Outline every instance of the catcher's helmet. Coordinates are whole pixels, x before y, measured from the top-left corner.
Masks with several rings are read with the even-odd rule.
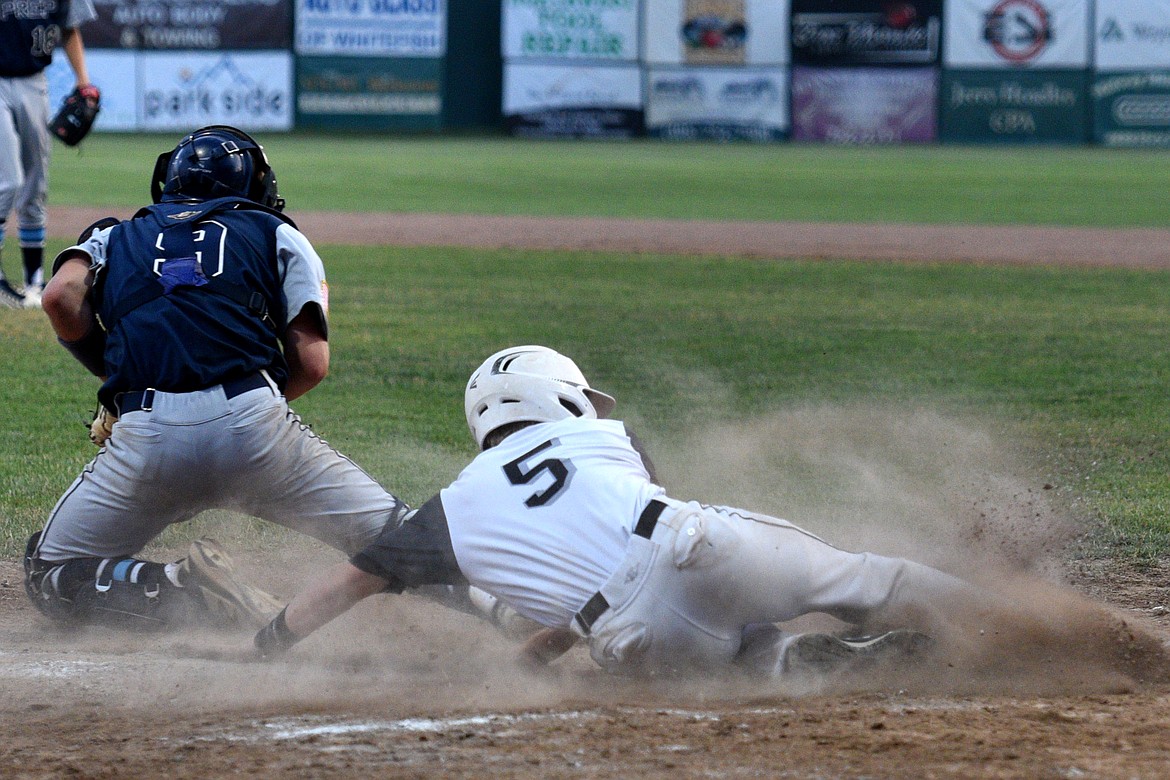
[[[173,151],[163,153],[157,158],[151,185],[152,199],[157,204],[167,195],[179,199],[201,200],[233,196],[246,198],[267,207],[283,210],[284,200],[278,196],[276,179],[262,147],[250,136],[237,128],[224,125],[215,125],[199,129],[182,139]]]
[[[519,346],[497,352],[486,360],[470,377],[465,393],[465,413],[470,430],[481,450],[489,433],[504,425],[517,422],[550,422],[571,417],[606,418],[616,406],[615,398],[591,388],[577,365],[569,358],[549,348],[541,346]]]

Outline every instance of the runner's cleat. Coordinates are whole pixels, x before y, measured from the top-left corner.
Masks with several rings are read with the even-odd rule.
[[[900,629],[873,636],[850,638],[839,638],[829,634],[809,633],[799,635],[790,642],[785,650],[784,661],[785,674],[797,675],[824,675],[848,672],[901,661],[918,661],[934,646],[934,640],[926,634],[906,629]]]

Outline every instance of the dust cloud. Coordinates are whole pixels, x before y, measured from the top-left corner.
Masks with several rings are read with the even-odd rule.
[[[1031,469],[1027,452],[1002,431],[922,410],[860,406],[788,408],[751,421],[708,425],[681,441],[660,442],[642,432],[672,497],[733,505],[784,517],[844,548],[902,556],[936,566],[986,588],[986,602],[945,605],[931,630],[939,640],[939,651],[922,666],[818,683],[762,682],[725,672],[690,680],[635,680],[603,674],[580,644],[541,673],[526,672],[515,664],[516,645],[486,624],[411,595],[377,596],[366,600],[276,661],[259,662],[251,654],[251,632],[221,633],[184,632],[129,640],[125,635],[96,629],[58,636],[17,597],[4,602],[5,635],[0,690],[34,707],[63,695],[83,710],[120,706],[160,713],[248,713],[260,710],[305,713],[345,710],[404,715],[442,711],[504,711],[524,708],[612,706],[688,706],[723,701],[901,689],[919,694],[1033,694],[1117,692],[1169,679],[1164,644],[1127,616],[1080,594],[1060,580],[1062,556],[1083,526],[1069,509],[1071,493]],[[340,554],[296,535],[261,545],[229,544],[242,577],[287,599]]]
[[[933,667],[899,679],[899,684],[927,684],[949,692],[1057,692],[1121,690],[1135,683],[1170,680],[1170,663],[1164,643],[1136,624],[1133,618],[1079,594],[1063,582],[1062,571],[1070,546],[1087,527],[1076,514],[1074,494],[1034,468],[1027,445],[987,422],[956,420],[934,410],[824,405],[780,410],[757,419],[708,426],[656,456],[660,479],[673,497],[736,506],[785,518],[845,549],[904,557],[940,568],[978,586],[982,595],[976,603],[942,604],[931,631],[942,640]],[[853,680],[852,685],[891,682]]]
[[[666,490],[675,497],[736,506],[785,518],[843,548],[903,556],[959,573],[968,569],[981,570],[988,564],[1049,577],[1058,577],[1062,552],[1084,527],[1059,500],[1064,492],[1028,467],[1017,446],[1001,436],[928,410],[905,410],[866,406],[813,406],[780,411],[748,421],[710,426],[655,456]]]
[[[484,624],[412,596],[374,597],[312,637],[274,667],[245,662],[218,678],[225,698],[253,702],[273,697],[306,706],[392,697],[398,707],[425,706],[509,709],[586,702],[659,701],[666,704],[740,699],[763,695],[800,696],[849,691],[902,689],[945,694],[1037,694],[1111,692],[1166,678],[1170,666],[1162,643],[1124,616],[1063,584],[1060,572],[1069,546],[1085,526],[1072,510],[1072,493],[1033,467],[1027,447],[987,423],[959,420],[932,410],[823,405],[780,410],[758,419],[696,427],[693,436],[661,446],[647,437],[660,476],[672,497],[744,507],[786,518],[844,548],[900,556],[930,564],[975,583],[987,597],[971,603],[940,604],[929,629],[940,641],[938,651],[921,666],[819,683],[783,681],[765,684],[726,672],[691,680],[631,680],[602,674],[580,645],[543,673],[533,674],[515,666],[515,645]],[[299,557],[285,550],[277,592],[289,597],[326,559],[302,544]],[[791,627],[830,630],[837,626],[813,617]],[[238,643],[217,657],[230,663],[243,646]],[[257,573],[271,577],[260,558]]]

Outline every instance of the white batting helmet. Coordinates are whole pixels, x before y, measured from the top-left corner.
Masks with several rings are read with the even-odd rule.
[[[571,417],[606,418],[616,406],[615,398],[591,388],[579,368],[571,359],[547,347],[529,345],[509,348],[493,354],[471,375],[465,393],[465,412],[470,431],[482,451],[487,435],[501,426],[515,422],[550,422]]]

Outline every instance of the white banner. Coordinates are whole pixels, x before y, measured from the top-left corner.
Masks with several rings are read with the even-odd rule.
[[[790,63],[789,0],[644,0],[644,39],[643,58],[648,64],[687,65],[782,65]]]
[[[445,52],[446,0],[297,0],[295,8],[296,52],[303,55],[334,55],[390,57],[441,57]]]
[[[944,8],[944,65],[951,67],[990,69],[999,68],[1087,68],[1089,64],[1090,20],[1090,0],[946,0]]]
[[[1099,71],[1141,70],[1170,68],[1170,0],[1109,0],[1097,4],[1095,40],[1095,65]]]
[[[650,68],[647,74],[646,129],[652,135],[676,139],[723,137],[727,140],[778,140],[789,128],[788,103],[788,69],[783,67],[765,68],[707,68]]]
[[[137,80],[138,65],[136,52],[130,51],[93,49],[86,52],[86,65],[92,81],[102,92],[102,106],[94,125],[94,131],[133,131],[137,129]],[[63,53],[59,53],[45,71],[49,88],[50,114],[55,113],[64,99],[76,85],[75,76]]]
[[[190,130],[213,124],[228,124],[244,130],[289,130],[293,121],[292,53],[288,52],[237,52],[140,53],[139,128],[146,130]]]
[[[637,0],[502,0],[502,49],[504,58],[587,59],[618,61],[635,61],[639,54]]]
[[[605,108],[642,110],[641,73],[637,65],[536,65],[512,62],[505,65],[503,91],[503,112],[505,116],[556,108]]]

